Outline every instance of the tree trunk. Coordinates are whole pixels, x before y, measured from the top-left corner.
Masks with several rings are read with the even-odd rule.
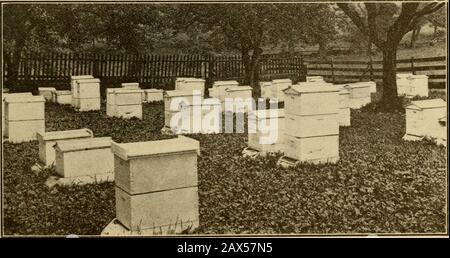
[[[326,57],[327,53],[327,43],[325,41],[321,40],[320,42],[319,40],[319,55],[321,58]]]
[[[367,46],[366,53],[368,58],[371,59],[372,55],[372,42],[370,38],[371,37],[368,37],[367,42]]]
[[[385,109],[391,111],[397,108],[397,95],[396,72],[396,59],[397,45],[391,44],[387,44],[383,50],[383,80],[382,97],[381,101]]]
[[[414,29],[413,28],[410,41],[410,45],[409,47],[414,49],[415,47],[415,40],[417,31],[418,30]]]

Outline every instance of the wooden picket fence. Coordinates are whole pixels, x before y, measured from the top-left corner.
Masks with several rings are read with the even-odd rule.
[[[90,54],[62,53],[28,53],[21,55],[17,80],[21,84],[28,84],[34,87],[52,86],[61,89],[70,89],[70,75],[92,75],[101,80],[102,88],[119,86],[122,82],[139,82],[142,88],[152,88],[173,89],[175,78],[180,77],[189,77],[204,78],[209,86],[215,80],[237,80],[243,83],[244,75],[244,68],[241,56],[212,56],[190,55],[162,55]],[[262,57],[260,63],[260,80],[270,80],[280,78],[289,78],[296,82],[306,76],[306,70],[301,57],[284,58],[268,57]],[[3,82],[7,87],[10,76],[9,67],[5,63]]]
[[[339,61],[335,60],[323,61],[312,61],[305,61],[307,68],[307,74],[313,76],[323,76],[328,81],[335,83],[343,83],[367,80],[373,80],[379,82],[382,80],[382,60],[370,61]],[[446,56],[441,56],[437,57],[401,59],[397,60],[397,72],[402,73],[424,74],[429,77],[429,84],[430,88],[446,88],[446,76],[447,72],[446,61]]]

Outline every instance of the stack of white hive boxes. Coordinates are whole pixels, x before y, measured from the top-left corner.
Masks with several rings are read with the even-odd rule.
[[[100,181],[105,180],[110,181],[113,179],[114,161],[113,155],[111,151],[111,137],[92,138],[88,137],[71,141],[57,141],[54,147],[55,151],[55,159],[56,171],[63,179],[61,180],[68,182],[77,182],[77,180],[83,181],[83,178],[96,178]]]
[[[252,88],[249,86],[229,86],[231,87],[226,87],[223,93],[222,108],[223,111],[232,111],[234,113],[247,113],[253,109],[252,102]],[[233,110],[226,110],[227,107]]]
[[[212,88],[210,88],[208,89],[210,98],[211,97],[217,98],[222,102],[224,102],[225,91],[227,87],[239,86],[239,84],[237,81],[233,80],[228,80],[230,81],[217,81],[213,83]]]
[[[261,97],[265,99],[269,99],[272,98],[272,82],[259,82],[259,84],[261,91]]]
[[[351,124],[351,120],[350,101],[350,92],[346,89],[344,87],[340,87],[339,96],[339,125],[342,126],[350,126]]]
[[[180,111],[182,115],[185,122],[180,126],[181,133],[200,133],[204,134],[215,133],[220,133],[221,117],[221,104],[219,100],[214,98],[203,99],[203,102],[197,103],[186,104],[182,103]],[[209,121],[209,124],[203,122],[204,118],[206,118],[205,121]]]
[[[49,166],[54,165],[56,156],[54,147],[57,141],[75,141],[79,139],[90,138],[94,137],[92,131],[86,128],[81,129],[61,131],[55,131],[42,133],[38,133],[37,137],[39,144],[39,157],[44,166],[48,167]]]
[[[79,100],[77,86],[78,88],[78,85],[77,80],[87,79],[91,79],[95,78],[91,75],[81,75],[77,76],[71,76],[71,83],[72,101],[72,108],[73,106],[76,110],[78,107],[79,103],[76,102]],[[53,100],[53,96],[52,94],[52,98]]]
[[[252,155],[250,150],[256,150],[259,154],[264,156],[268,153],[282,152],[284,147],[285,121],[285,114],[284,109],[269,109],[265,110],[256,110],[249,113],[249,123],[248,146],[244,151],[244,155],[248,151],[248,155]],[[272,143],[267,142],[269,135],[276,137],[276,141]],[[275,123],[277,126],[270,127],[270,125],[274,125]],[[254,131],[255,133],[251,133]]]
[[[292,81],[289,79],[276,79],[272,80],[272,98],[275,98],[280,102],[284,101],[284,93],[283,91],[291,86],[292,86]]]
[[[69,90],[57,90],[53,92],[53,102],[63,105],[71,105],[72,103],[72,92]]]
[[[182,105],[192,105],[197,103],[194,103],[194,98],[197,98],[201,102],[203,99],[200,92],[187,91],[175,90],[170,91],[165,91],[164,96],[165,123],[165,128],[171,130],[171,131],[175,130],[177,131],[181,129],[175,125],[173,126],[178,128],[172,128],[170,122],[171,124],[172,117],[181,111]]]
[[[5,91],[5,89],[3,89],[2,98],[2,136],[5,136],[6,132],[5,131],[5,123],[6,125],[5,116],[5,100],[6,96],[10,95],[19,96],[32,96],[31,92],[21,93],[9,93],[9,91]]]
[[[420,140],[424,137],[428,137],[434,139],[439,143],[446,142],[446,113],[447,103],[441,99],[433,99],[429,100],[412,101],[410,105],[406,107],[406,133],[403,139],[406,140]]]
[[[9,142],[16,143],[35,140],[37,139],[37,133],[43,133],[45,130],[45,99],[41,96],[33,96],[29,93],[24,94],[10,94],[5,97],[5,121],[4,136],[8,138]]]
[[[143,102],[147,103],[159,101],[163,101],[163,95],[164,91],[161,89],[144,89],[144,98]]]
[[[103,230],[102,235],[140,235],[171,234],[180,233],[185,230],[192,230],[198,227],[199,223],[198,183],[197,166],[197,155],[199,151],[199,141],[180,136],[174,139],[145,142],[128,143],[122,144],[112,143],[112,150],[114,154],[115,173],[116,209],[116,218]]]
[[[372,84],[366,83],[348,83],[350,84],[346,84],[345,88],[350,92],[350,101],[349,105],[351,109],[359,109],[364,106],[370,103],[371,101],[371,90]]]
[[[175,85],[175,90],[190,91],[196,91],[194,90],[201,92],[201,95],[204,96],[205,86],[205,81],[204,79],[194,78],[177,78]]]
[[[127,89],[121,88],[119,89],[115,88],[107,89],[107,105],[106,110],[107,116],[125,118],[129,118],[136,117],[142,120],[142,98],[144,91],[139,89]]]
[[[408,97],[420,96],[424,97],[428,97],[428,90],[429,92],[428,83],[428,76],[426,75],[414,75],[410,73],[407,73],[403,74],[397,74],[397,91],[398,95],[404,95]]]
[[[54,94],[56,91],[56,89],[52,87],[38,87],[39,95],[43,96],[47,102],[52,102],[53,100]]]
[[[78,111],[91,111],[100,110],[100,80],[96,78],[90,79],[77,79],[75,88],[72,94],[73,98],[75,99],[74,102],[75,109]]]
[[[284,91],[285,95],[285,120],[284,153],[286,157],[296,162],[291,162],[283,156],[278,163],[283,166],[289,166],[298,161],[303,162],[321,163],[330,162],[337,162],[339,158],[339,87],[335,86],[303,86],[295,85]]]

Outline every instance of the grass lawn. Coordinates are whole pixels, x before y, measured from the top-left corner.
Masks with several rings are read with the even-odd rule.
[[[352,126],[340,130],[340,160],[337,164],[315,165],[301,164],[295,168],[283,169],[275,166],[279,155],[253,160],[241,157],[241,152],[246,145],[247,136],[243,134],[195,135],[191,136],[200,141],[201,153],[198,162],[200,212],[200,227],[196,233],[394,233],[427,233],[446,232],[446,148],[427,142],[406,142],[401,139],[405,132],[405,118],[403,113],[376,113],[368,111],[351,111]],[[38,159],[38,142],[17,144],[4,143],[4,234],[44,235],[49,234],[81,234],[97,235],[115,216],[115,204],[113,183],[48,189],[43,182],[55,171],[49,170],[36,174],[29,169]],[[111,136],[115,141],[124,142],[153,140],[163,138],[159,131],[163,124],[163,104],[144,104],[144,120],[126,120],[106,117],[105,111],[76,113],[69,107],[47,104],[46,109],[46,131],[73,129],[87,127],[94,131],[95,136]]]

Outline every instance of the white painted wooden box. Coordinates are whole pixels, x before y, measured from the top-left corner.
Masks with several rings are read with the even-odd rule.
[[[335,113],[331,114],[313,115],[294,115],[286,113],[285,117],[286,121],[285,126],[285,132],[291,136],[300,137],[310,137],[317,136],[332,135],[339,134],[339,110],[336,108]]]
[[[284,152],[285,156],[289,157],[302,162],[319,163],[328,163],[326,162],[334,163],[339,160],[339,135],[334,135],[302,138],[296,137],[286,134],[285,137],[285,145]]]
[[[77,94],[78,94],[78,88],[77,90],[78,85],[77,80],[88,79],[93,79],[95,78],[91,75],[81,75],[77,76],[71,76],[71,83],[72,101],[72,106],[76,108],[78,108],[77,104],[79,104],[76,102],[79,98]]]
[[[86,128],[82,129],[71,130],[61,131],[55,131],[42,133],[38,133],[37,137],[39,144],[39,157],[41,162],[46,166],[52,166],[55,162],[55,151],[54,146],[57,141],[75,141],[79,139],[88,138],[93,138],[93,132]]]
[[[351,126],[351,112],[350,108],[340,108],[339,111],[339,126]]]
[[[114,116],[123,118],[127,118],[136,117],[142,120],[142,100],[143,90],[135,89],[108,89],[107,94],[107,116]]]
[[[409,138],[413,139],[419,137],[435,137],[441,134],[442,127],[439,123],[439,119],[446,116],[446,110],[447,104],[444,100],[440,99],[432,99],[430,100],[412,101],[410,105],[406,107],[406,134],[404,138],[407,140]]]
[[[210,94],[208,94],[210,98],[215,98],[219,99],[219,93],[218,88],[208,88],[208,93]]]
[[[409,86],[406,90],[405,94],[408,96],[414,97],[415,96],[428,97],[429,92],[428,83],[428,76],[426,75],[411,75],[409,78],[410,85]]]
[[[230,81],[217,81],[213,83],[213,88],[217,89],[216,90],[216,95],[223,103],[225,96],[225,92],[226,88],[230,87],[239,86],[239,84],[237,81],[233,80],[228,80]]]
[[[291,86],[292,86],[292,81],[289,79],[275,79],[273,80],[272,81],[272,98],[274,98],[278,99],[279,102],[284,101],[285,96],[283,91]]]
[[[120,144],[112,143],[112,150],[115,156],[116,212],[117,219],[127,228],[132,231],[136,231],[167,226],[181,223],[187,227],[192,226],[197,227],[199,218],[198,190],[197,161],[197,155],[199,151],[199,142],[185,137],[179,137],[174,139],[146,142]]]
[[[269,99],[272,98],[272,82],[268,81],[270,82],[259,82],[260,87],[261,91],[261,97],[265,99]]]
[[[342,89],[339,92],[339,125],[342,126],[350,126],[351,124],[350,113],[351,115],[350,106],[350,95],[349,91],[344,88],[340,88]]]
[[[397,91],[398,95],[406,95],[407,92],[409,87],[410,87],[410,76],[414,75],[411,73],[397,73],[396,75]]]
[[[75,108],[79,111],[87,111],[100,110],[100,80],[96,78],[92,79],[79,79],[75,82],[77,82],[77,88],[76,86],[77,93],[72,95],[76,97],[75,102]]]
[[[40,95],[44,97],[46,101],[51,102],[53,99],[53,93],[57,91],[56,90],[54,87],[38,87],[39,95]]]
[[[188,105],[195,104],[194,99],[199,102],[196,103],[201,103],[202,99],[202,96],[200,92],[184,91],[177,90],[174,90],[170,91],[165,91],[164,94],[164,99],[165,111],[170,111],[168,110],[175,111],[180,110],[182,102],[186,105]],[[173,104],[172,109],[171,108],[171,104]]]
[[[68,178],[102,175],[106,174],[113,173],[114,169],[114,156],[111,150],[111,137],[101,137],[99,138],[88,138],[71,141],[57,141],[56,145],[54,146],[56,154],[56,171],[61,177]]]
[[[53,93],[53,94],[55,98],[55,102],[59,104],[66,105],[66,104],[71,105],[72,101],[72,92],[69,90],[58,90]]]
[[[161,89],[146,89],[144,90],[145,98],[144,102],[151,103],[149,102],[163,101],[163,97],[164,91]]]
[[[204,79],[194,78],[184,78],[184,79],[176,83],[176,87],[175,90],[189,91],[193,91],[196,90],[201,92],[202,96],[204,96],[205,86],[205,81]]]
[[[5,129],[6,124],[5,115],[5,100],[6,96],[13,96],[21,98],[19,97],[29,96],[33,96],[31,92],[19,93],[10,93],[3,91],[2,96],[2,136],[7,136],[8,133],[7,133]],[[5,90],[4,88],[3,90]]]
[[[285,95],[285,110],[286,114],[299,115],[310,115],[333,114],[338,113],[339,103],[339,94],[340,87],[328,85],[324,86],[304,86],[294,85],[284,91]]]
[[[37,132],[45,132],[45,100],[43,96],[34,96],[27,94],[15,95],[17,94],[10,94],[5,97],[5,121],[4,136],[8,137],[8,140],[13,143],[17,143],[35,140],[37,139]]]
[[[284,109],[275,109],[271,110],[256,110],[249,113],[248,136],[248,147],[259,151],[265,154],[265,153],[282,152],[283,148],[284,141],[285,127],[285,116]]]
[[[140,83],[135,82],[137,83],[121,83],[122,90],[123,89],[133,89],[138,90],[140,89],[139,84]]]
[[[215,133],[219,133],[221,129],[221,103],[217,99],[213,99],[205,99],[202,104],[188,105],[182,105],[181,110],[180,110],[183,121],[181,121],[176,127],[181,129],[180,133],[200,133],[204,134]],[[175,125],[167,125],[172,129]]]
[[[345,87],[350,93],[350,101],[349,105],[351,109],[358,109],[370,103],[371,101],[371,86],[370,84],[360,83],[350,83],[345,86]]]

